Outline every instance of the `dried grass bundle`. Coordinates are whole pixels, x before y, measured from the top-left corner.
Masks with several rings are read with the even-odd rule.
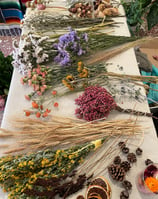
[[[112,72],[108,72],[104,74],[109,76],[107,77],[112,77],[114,80],[114,78],[119,79],[127,79],[125,80],[129,79],[131,81],[143,81],[145,82],[157,84],[158,82],[158,77],[156,76],[146,76],[134,75],[120,74]]]
[[[107,121],[103,120],[101,121],[85,122],[81,122],[81,120],[74,119],[54,116],[48,121],[44,121],[31,119],[16,120],[15,127],[19,127],[19,131],[9,131],[2,129],[0,130],[5,133],[0,134],[1,137],[13,136],[17,142],[14,149],[13,147],[6,153],[11,153],[22,150],[27,150],[29,147],[29,150],[38,150],[56,146],[65,147],[88,142],[102,138],[108,139],[111,137],[122,135],[128,136],[137,134],[141,133],[141,125],[137,124],[135,120],[130,119],[111,121]]]
[[[143,37],[145,38],[137,39],[139,40],[129,42],[117,47],[115,47],[111,49],[99,51],[97,53],[95,50],[95,57],[93,52],[92,56],[91,54],[89,57],[85,62],[86,65],[90,65],[98,63],[104,61],[106,61],[121,53],[125,52],[127,50],[136,46],[141,46],[142,44],[150,42],[155,40],[157,38],[149,37]]]

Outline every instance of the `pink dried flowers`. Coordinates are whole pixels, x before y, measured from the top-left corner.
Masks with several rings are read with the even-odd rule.
[[[116,108],[116,104],[112,96],[107,91],[105,88],[97,86],[90,86],[86,88],[83,94],[76,99],[75,98],[75,103],[80,106],[80,107],[75,110],[75,114],[76,114],[78,118],[88,120],[86,121],[91,121],[106,117],[109,115],[110,111]]]
[[[41,96],[44,92],[50,88],[52,87],[50,86],[51,80],[51,73],[50,73],[52,69],[49,67],[43,66],[39,66],[38,64],[37,68],[33,68],[33,69],[28,71],[27,75],[21,78],[21,80],[20,80],[22,84],[27,84],[32,87],[33,87],[34,92],[33,92],[30,94],[25,96],[26,99],[29,100],[36,94],[39,96]]]
[[[32,100],[32,109],[34,110],[24,110],[25,116],[29,117],[30,115],[34,115],[38,118],[43,117],[47,117],[50,112],[51,112],[48,108],[44,109],[42,104],[43,104],[44,99],[43,94],[44,94],[46,90],[50,89],[52,87],[51,84],[52,75],[51,73],[52,69],[50,67],[42,66],[37,65],[37,67],[32,69],[28,71],[27,75],[21,78],[21,80],[20,80],[22,84],[26,84],[31,87],[33,88],[33,92],[27,95],[25,95],[25,99],[28,100]],[[52,96],[55,97],[56,97],[57,93],[56,89],[52,91]],[[54,104],[54,107],[58,107],[58,103],[56,101]]]

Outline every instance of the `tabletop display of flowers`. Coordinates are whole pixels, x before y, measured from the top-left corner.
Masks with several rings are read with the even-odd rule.
[[[58,120],[53,122],[53,128],[58,130],[59,134],[52,132],[51,122],[48,117],[50,112],[55,108],[59,107],[56,96],[65,95],[71,92],[83,91],[82,95],[75,99],[74,103],[78,106],[75,111],[75,116],[82,120],[77,120],[76,125],[80,132],[82,128],[81,124],[85,124],[87,133],[87,125],[85,120],[91,125],[101,119],[106,119],[112,110],[117,110],[140,115],[153,116],[149,113],[144,113],[129,109],[123,109],[117,105],[114,98],[117,91],[113,86],[114,93],[110,92],[112,87],[107,90],[102,86],[110,87],[110,77],[115,79],[122,80],[122,84],[128,83],[127,89],[132,84],[132,90],[134,90],[134,98],[138,98],[141,94],[140,90],[135,89],[132,83],[135,81],[144,80],[137,77],[108,73],[105,63],[100,63],[108,53],[100,54],[104,56],[97,57],[97,53],[103,50],[136,40],[137,38],[116,36],[110,36],[100,32],[79,30],[76,30],[70,27],[68,30],[63,29],[63,34],[55,34],[55,29],[53,35],[45,36],[38,34],[21,35],[21,46],[15,46],[13,55],[14,59],[13,64],[23,76],[20,80],[22,85],[26,85],[32,88],[32,92],[24,96],[26,100],[31,102],[32,109],[24,110],[25,115],[28,117],[32,115],[39,119],[47,118],[46,123],[50,126],[51,130],[44,125],[45,132],[39,125],[42,121],[38,119],[34,130],[41,131],[40,133],[35,131],[31,141],[29,139],[28,127],[25,128],[28,137],[22,141],[27,144],[27,151],[31,150],[31,144],[36,143],[38,151],[32,152],[20,154],[21,149],[17,150],[20,155],[6,156],[0,158],[0,184],[4,191],[10,192],[8,197],[11,199],[23,198],[24,199],[53,198],[57,195],[65,198],[83,188],[90,177],[86,173],[76,172],[77,166],[84,162],[85,158],[96,149],[102,145],[107,138],[101,135],[97,140],[93,139],[88,136],[86,142],[77,144],[72,143],[71,148],[69,143],[66,139],[67,134],[72,138],[72,142],[76,139],[75,126],[71,127],[67,121],[71,122],[70,118],[65,118],[66,126],[64,123],[63,135],[61,125]],[[41,10],[46,8],[43,0],[34,0],[28,4],[34,9],[35,7]],[[105,1],[95,1],[94,5],[97,10],[101,8],[101,3],[105,4]],[[102,160],[108,157],[112,150],[110,146],[106,152],[107,156],[102,156]],[[88,164],[84,167],[88,169],[95,166],[94,161],[91,165]],[[124,97],[125,94],[125,85],[121,87],[121,92]],[[138,129],[132,127],[132,136]],[[51,107],[45,104],[51,99]],[[50,143],[47,142],[48,134],[50,135]],[[41,148],[40,140],[45,141]],[[59,93],[57,89],[58,85],[61,88]],[[158,81],[155,77],[150,81]],[[86,14],[92,9],[87,8]],[[46,66],[52,61],[52,66]],[[48,100],[48,93],[52,95]],[[28,119],[30,123],[35,120]],[[93,128],[92,137],[95,132]],[[51,139],[55,142],[53,146]],[[122,132],[119,128],[121,135],[123,137]],[[56,141],[55,137],[60,138]],[[92,65],[89,61],[92,60]],[[98,193],[97,198],[100,198]],[[100,133],[101,130],[96,132]]]

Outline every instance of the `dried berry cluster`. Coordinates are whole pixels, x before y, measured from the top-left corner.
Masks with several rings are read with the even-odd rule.
[[[128,147],[126,146],[125,142],[119,142],[118,145],[123,154],[125,154],[127,159],[128,160],[122,161],[122,160],[120,156],[116,156],[113,161],[113,162],[108,168],[109,175],[111,176],[113,180],[120,181],[122,186],[124,190],[120,193],[120,199],[128,199],[129,197],[130,192],[132,188],[132,186],[131,182],[125,179],[127,173],[131,168],[131,164],[136,162],[137,160],[137,156],[140,156],[142,153],[143,152],[142,149],[138,148],[136,149],[135,153],[131,152],[130,151]]]
[[[86,121],[91,121],[106,117],[108,116],[111,110],[115,109],[116,105],[116,104],[113,98],[107,91],[105,88],[97,86],[90,86],[86,88],[84,93],[76,99],[75,98],[75,103],[80,106],[80,107],[75,110],[75,114],[76,114],[78,118],[88,120]]]
[[[82,2],[74,4],[70,9],[69,7],[69,12],[76,15],[76,16],[80,18],[80,17],[85,18],[85,17],[90,18],[92,18],[92,5],[91,7],[90,3],[80,3]]]

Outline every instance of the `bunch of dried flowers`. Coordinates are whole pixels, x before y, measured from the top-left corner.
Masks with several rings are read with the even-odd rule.
[[[52,49],[52,41],[50,41],[48,36],[44,36],[42,37],[31,34],[26,35],[28,36],[23,36],[19,47],[14,41],[13,58],[14,59],[12,63],[14,67],[18,68],[18,71],[24,75],[26,75],[28,71],[29,70],[36,66],[37,64],[46,63],[50,61],[50,56],[56,56],[57,52],[53,47]]]
[[[33,92],[25,97],[27,100],[31,100],[35,94],[36,95],[41,96],[45,91],[51,88],[51,74],[52,68],[41,65],[37,65],[37,67],[30,70],[29,69],[27,74],[28,75],[26,75],[20,79],[20,80],[23,85],[27,84],[27,85],[32,87],[33,88]]]
[[[80,27],[89,29],[93,28],[98,29],[101,27],[106,27],[110,26],[115,23],[114,21],[110,19],[105,21],[104,23],[102,22],[103,20],[99,18],[94,19],[86,18],[80,19],[71,17],[66,15],[56,16],[40,12],[38,12],[31,15],[25,17],[22,21],[21,27],[23,28],[27,28],[30,32],[35,33],[44,34],[47,32],[54,31],[52,32],[57,33],[61,28],[62,26],[62,30],[67,30],[67,27],[72,27],[73,29],[80,28]],[[92,25],[93,23],[93,27]],[[98,25],[99,23],[99,27]]]
[[[37,67],[35,67],[32,69],[28,70],[28,71],[27,75],[26,75],[20,79],[21,82],[24,86],[25,84],[33,88],[33,90],[30,94],[26,95],[25,94],[25,99],[29,101],[31,100],[32,102],[32,109],[34,110],[24,110],[24,112],[27,117],[31,115],[36,115],[37,118],[43,117],[47,117],[48,115],[51,111],[48,107],[45,110],[43,104],[45,100],[44,95],[48,89],[49,91],[51,87],[52,89],[52,73],[51,75],[52,69],[51,67],[41,65],[37,65]],[[54,107],[58,107],[58,104],[55,100],[54,102],[54,97],[56,97],[57,93],[56,89],[51,92],[51,100],[53,104]]]
[[[26,198],[28,197],[25,191],[32,190],[33,188],[39,191],[43,191],[36,185],[37,179],[46,180],[54,178],[57,179],[69,173],[81,163],[82,163],[85,157],[92,151],[101,146],[104,140],[99,140],[83,145],[81,145],[70,148],[63,150],[58,149],[56,151],[49,149],[35,153],[31,153],[24,155],[10,156],[0,157],[0,185],[3,189],[5,191],[10,193],[8,197],[10,199],[21,197],[22,198]],[[46,191],[49,191],[49,184],[45,187]],[[52,190],[53,192],[53,187]]]
[[[75,114],[76,114],[78,118],[88,120],[86,121],[91,121],[106,117],[107,117],[112,110],[116,108],[116,104],[113,98],[107,91],[105,88],[97,86],[91,86],[86,88],[83,94],[76,99],[75,98],[75,103],[80,107],[75,110]]]
[[[59,37],[59,39],[58,43],[54,43],[53,47],[57,50],[57,56],[54,57],[54,61],[62,66],[71,66],[76,60],[76,58],[74,57],[84,55],[87,51],[86,47],[88,42],[88,37],[87,33],[80,33],[70,28],[69,33],[67,33]]]
[[[15,43],[14,46],[13,59],[14,57],[13,65],[18,68],[19,72],[26,74],[28,70],[32,68],[38,64],[45,63],[55,59],[56,62],[62,65],[69,65],[77,61],[77,58],[82,55],[82,56],[88,53],[93,53],[97,51],[95,50],[107,49],[112,47],[118,45],[132,41],[136,40],[136,38],[119,36],[110,36],[106,34],[102,33],[97,34],[91,31],[87,33],[80,31],[75,31],[70,28],[69,32],[59,37],[59,35],[47,36],[42,37],[34,34],[28,34],[27,36],[23,36],[23,40],[21,42],[19,48]]]
[[[75,114],[76,114],[78,118],[88,120],[86,121],[91,121],[107,117],[112,110],[116,110],[120,112],[129,113],[136,115],[152,117],[152,114],[147,112],[143,112],[135,110],[129,109],[124,109],[117,105],[114,99],[110,93],[104,88],[99,86],[90,86],[86,88],[83,94],[81,95],[76,99],[75,100],[76,104],[80,107],[75,110]]]

